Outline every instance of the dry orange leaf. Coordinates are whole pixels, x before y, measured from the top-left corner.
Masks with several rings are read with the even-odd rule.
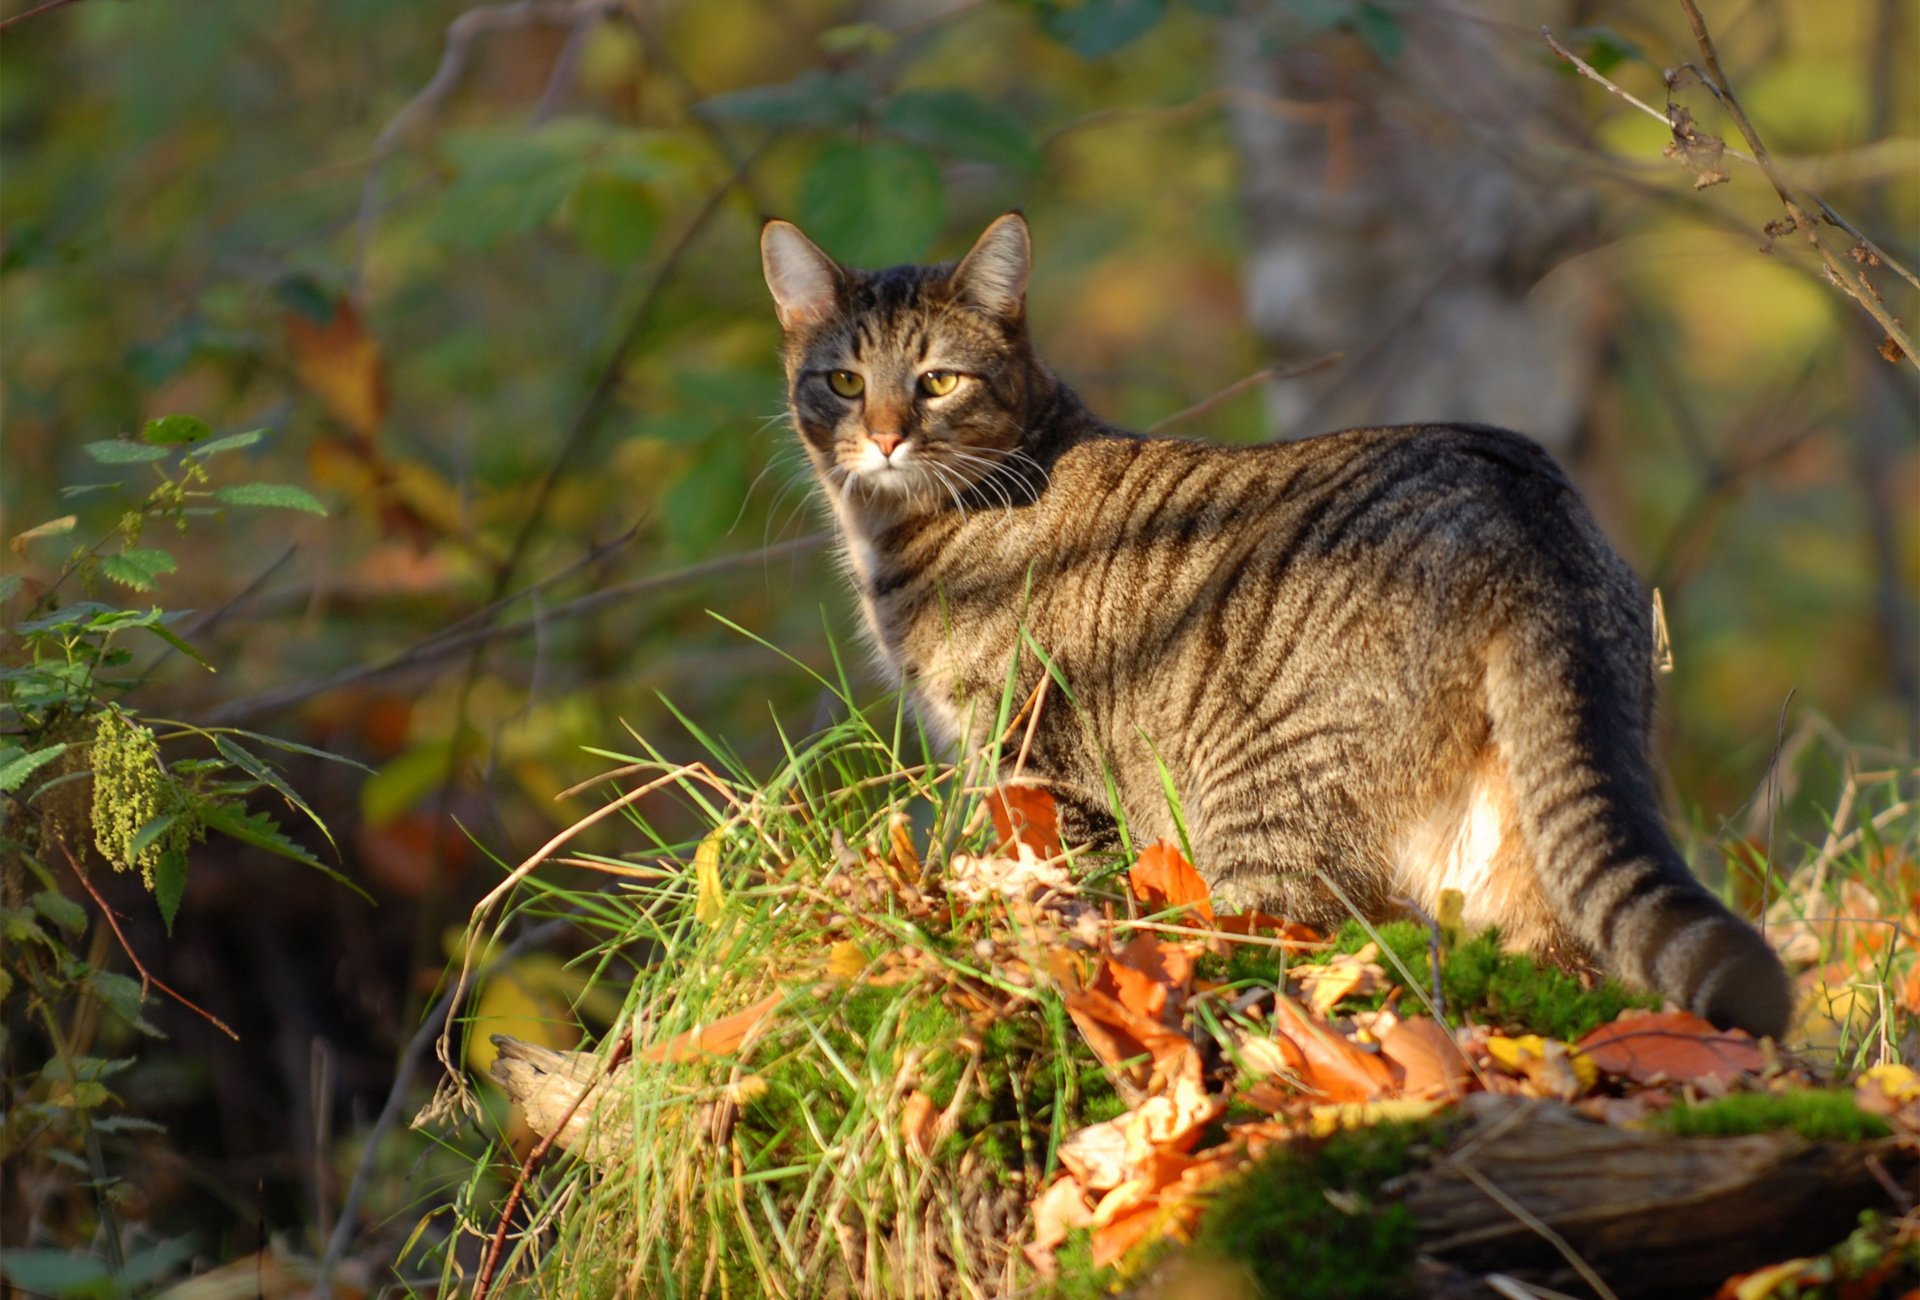
[[[1149,911],[1157,912],[1188,905],[1209,924],[1214,924],[1215,918],[1206,883],[1178,847],[1162,840],[1144,850],[1129,871],[1129,882],[1134,895]]]
[[[1378,955],[1378,944],[1370,942],[1355,953],[1336,956],[1324,964],[1299,966],[1288,972],[1301,986],[1308,1003],[1316,1013],[1324,1017],[1331,1014],[1335,1005],[1348,996],[1364,996],[1381,988],[1385,982],[1385,972],[1375,959]]]
[[[1179,945],[1163,942],[1147,934],[1140,934],[1121,948],[1107,954],[1093,988],[1112,995],[1131,1010],[1147,1017],[1164,1021],[1176,1020],[1191,985],[1194,964],[1191,955]]]
[[[1223,934],[1253,935],[1271,931],[1281,941],[1284,950],[1317,950],[1325,947],[1327,943],[1325,936],[1309,926],[1257,910],[1218,917],[1213,927]]]
[[[1395,1083],[1392,1069],[1385,1060],[1358,1047],[1324,1022],[1314,1019],[1289,998],[1277,999],[1274,1023],[1276,1037],[1284,1035],[1299,1048],[1307,1063],[1300,1073],[1303,1084],[1333,1101],[1369,1101],[1394,1091]]]
[[[637,1059],[657,1063],[680,1063],[705,1055],[723,1055],[736,1051],[756,1029],[768,1020],[783,1000],[783,994],[773,994],[739,1011],[703,1026],[683,1032],[638,1052]]]
[[[910,1092],[904,1103],[901,1122],[902,1135],[908,1147],[923,1155],[931,1153],[935,1126],[939,1113],[934,1100],[916,1087]]]
[[[1042,859],[1058,857],[1062,852],[1055,801],[1045,788],[1028,785],[1004,785],[989,793],[987,802],[1002,852],[1013,853],[1022,843]]]
[[[1651,1014],[1626,1015],[1589,1033],[1576,1044],[1601,1072],[1643,1084],[1661,1076],[1675,1082],[1730,1078],[1741,1073],[1758,1073],[1767,1062],[1756,1041],[1740,1030],[1720,1031],[1702,1018],[1681,1010]]]
[[[1400,1090],[1410,1098],[1456,1096],[1468,1090],[1472,1083],[1470,1065],[1445,1027],[1429,1017],[1411,1017],[1396,1024],[1381,1040],[1381,1054],[1400,1074]]]
[[[1069,1175],[1057,1179],[1033,1203],[1034,1240],[1024,1249],[1028,1259],[1043,1277],[1052,1278],[1058,1269],[1052,1253],[1073,1230],[1088,1225],[1092,1219],[1092,1203],[1077,1179]]]
[[[1067,997],[1065,1006],[1087,1042],[1105,1066],[1142,1088],[1147,1087],[1155,1075],[1168,1079],[1185,1068],[1187,1056],[1197,1058],[1190,1040],[1183,1034],[1133,1010],[1113,996],[1091,989]]]
[[[378,344],[364,328],[354,304],[344,296],[333,301],[330,319],[320,323],[302,311],[287,312],[284,319],[294,372],[319,397],[329,412],[363,439],[372,440],[384,418],[388,401],[385,368]]]

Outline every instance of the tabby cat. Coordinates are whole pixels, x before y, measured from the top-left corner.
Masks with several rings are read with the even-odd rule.
[[[842,531],[850,574],[882,660],[907,684],[928,726],[950,743],[986,742],[1011,671],[1016,701],[1037,691],[1044,668],[1022,637],[1046,651],[1063,680],[1039,712],[1025,769],[1056,795],[1066,829],[1084,839],[1111,835],[1109,775],[1135,840],[1176,836],[1166,780],[1172,781],[1197,864],[1220,899],[1319,923],[1392,915],[1405,897],[1434,912],[1445,889],[1464,893],[1468,925],[1497,925],[1512,944],[1546,954],[1584,954],[1720,1024],[1778,1036],[1789,1021],[1790,985],[1770,946],[1694,879],[1663,828],[1647,751],[1653,693],[1650,601],[1549,455],[1520,435],[1472,424],[1369,428],[1250,448],[1136,436],[1103,424],[1035,357],[1024,316],[1031,241],[1023,218],[999,217],[960,263],[865,272],[838,265],[788,222],[769,221],[762,234],[763,266],[784,332],[791,415]]]

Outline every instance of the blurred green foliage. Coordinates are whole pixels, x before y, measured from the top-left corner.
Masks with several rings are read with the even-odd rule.
[[[1411,8],[1391,0],[1016,0],[870,5],[834,0],[698,0],[563,7],[301,0],[233,6],[82,0],[9,29],[0,43],[0,401],[0,495],[7,537],[65,512],[57,488],[94,474],[97,447],[180,409],[200,412],[216,436],[272,425],[281,437],[236,450],[252,479],[308,485],[329,515],[237,514],[172,546],[175,568],[123,557],[170,608],[217,613],[195,645],[223,670],[216,679],[173,657],[142,686],[156,708],[262,726],[367,762],[378,776],[332,794],[349,874],[387,902],[422,907],[413,966],[385,973],[410,1010],[475,879],[460,824],[512,861],[581,809],[552,797],[591,773],[623,724],[680,758],[702,752],[660,701],[758,753],[823,721],[823,696],[804,674],[709,616],[713,610],[829,673],[828,633],[853,627],[836,566],[804,548],[752,554],[820,527],[782,413],[776,330],[754,251],[761,216],[794,216],[834,254],[864,263],[954,255],[997,212],[1023,207],[1038,237],[1031,310],[1043,354],[1110,419],[1141,428],[1276,363],[1246,322],[1241,163],[1223,113],[1216,53],[1234,16],[1258,9],[1284,18],[1265,37],[1390,66],[1405,55]],[[1569,71],[1563,113],[1588,125],[1600,297],[1614,344],[1592,384],[1574,470],[1630,559],[1665,587],[1677,661],[1662,710],[1677,799],[1711,839],[1739,821],[1775,743],[1786,696],[1849,735],[1894,747],[1910,733],[1874,604],[1887,576],[1920,591],[1920,472],[1909,380],[1878,361],[1854,311],[1787,248],[1755,252],[1778,205],[1752,175],[1696,196],[1656,124]],[[1763,132],[1911,264],[1920,180],[1861,161],[1871,133],[1912,141],[1920,83],[1871,101],[1876,3],[1714,6],[1725,55]],[[1692,56],[1678,10],[1648,0],[1585,11],[1560,34],[1639,95],[1661,104],[1660,68]],[[1875,473],[1895,506],[1892,538],[1869,536],[1855,432],[1891,427],[1894,457]],[[1254,390],[1178,430],[1230,441],[1272,436]],[[1546,62],[1530,8],[1474,3],[1459,18]],[[750,559],[600,603],[594,595],[740,553]],[[37,549],[5,557],[26,601],[52,577]],[[118,507],[84,496],[71,507],[96,532]],[[413,1022],[399,1014],[374,1035],[388,1059]],[[1365,348],[1342,362],[1365,383]]]

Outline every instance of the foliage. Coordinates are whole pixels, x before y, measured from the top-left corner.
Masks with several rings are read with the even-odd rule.
[[[0,1123],[0,1157],[16,1190],[29,1168],[85,1188],[94,1199],[106,1260],[57,1251],[9,1250],[3,1268],[14,1285],[51,1295],[121,1295],[145,1290],[191,1253],[188,1243],[167,1239],[124,1251],[115,1209],[134,1192],[104,1161],[101,1136],[156,1130],[153,1121],[123,1112],[114,1080],[136,1063],[125,1029],[153,1039],[164,1035],[146,1016],[149,976],[137,980],[107,969],[103,943],[85,941],[97,918],[69,896],[78,886],[102,909],[108,906],[88,876],[89,844],[113,870],[137,873],[170,932],[186,889],[189,849],[212,833],[335,874],[248,801],[262,791],[277,794],[326,833],[325,824],[269,763],[244,743],[316,752],[237,729],[145,720],[130,705],[152,664],[135,665],[134,632],[209,667],[173,627],[183,617],[155,605],[128,608],[99,598],[116,586],[144,595],[181,565],[147,534],[156,521],[186,532],[190,521],[245,505],[319,511],[303,488],[260,482],[216,483],[208,461],[262,441],[264,429],[218,437],[198,419],[176,415],[149,421],[138,440],[95,442],[86,451],[103,468],[147,466],[156,483],[130,496],[111,483],[89,483],[68,495],[114,492],[123,505],[117,524],[89,545],[75,546],[55,578],[41,585],[7,574],[3,602],[13,604],[0,680],[0,925],[7,941],[0,967],[0,1046],[9,1062],[9,1093]],[[70,514],[27,530],[12,539],[16,555],[73,533]],[[199,756],[163,757],[162,743],[175,752],[190,743]],[[97,919],[125,942],[110,912]],[[110,1043],[126,1055],[98,1055]]]

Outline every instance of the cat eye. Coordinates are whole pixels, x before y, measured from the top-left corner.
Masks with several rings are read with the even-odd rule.
[[[844,398],[851,399],[857,397],[864,391],[864,381],[862,376],[849,370],[831,370],[827,377],[829,385],[835,393]]]
[[[922,374],[919,378],[919,386],[926,395],[938,397],[949,394],[956,388],[960,377],[956,372],[944,370],[932,370]]]

